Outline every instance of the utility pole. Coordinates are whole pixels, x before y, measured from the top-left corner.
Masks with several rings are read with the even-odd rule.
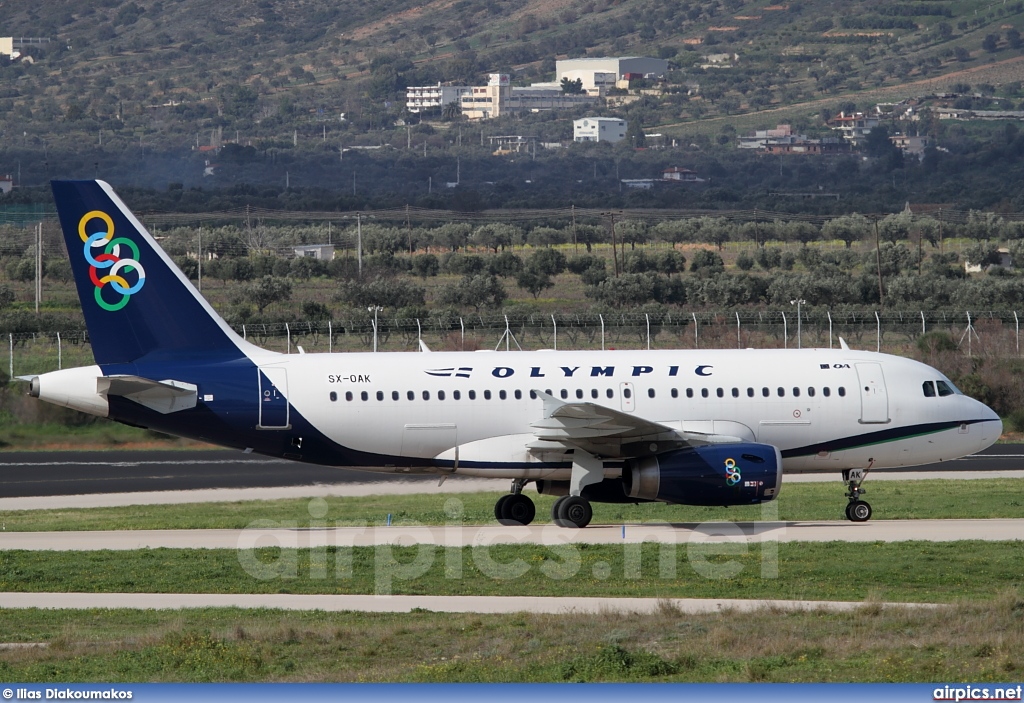
[[[411,126],[407,125],[407,150],[411,150]]]
[[[199,292],[202,292],[202,264],[203,260],[202,237],[202,228],[200,224],[198,231],[198,271],[197,275]]]
[[[878,282],[880,301],[880,306],[884,304],[884,298],[882,278],[882,273],[880,257],[880,251],[879,236],[878,223],[877,218],[874,221],[874,228],[876,243],[876,261],[878,278]]]
[[[361,278],[362,270],[362,251],[361,228],[361,213],[357,213],[357,265],[359,278]]]
[[[38,315],[41,300],[42,290],[42,222],[37,224],[36,251],[35,291],[35,311]]]

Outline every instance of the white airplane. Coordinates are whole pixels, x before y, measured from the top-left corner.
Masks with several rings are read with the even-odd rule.
[[[534,504],[521,490],[533,480],[541,493],[560,496],[552,511],[556,524],[584,528],[592,518],[591,502],[647,502],[725,506],[758,503],[778,497],[784,472],[842,471],[850,521],[868,521],[872,512],[861,485],[868,471],[951,460],[985,449],[999,438],[1003,425],[993,410],[961,393],[942,373],[922,363],[890,355],[842,349],[766,350],[588,351],[284,354],[264,350],[241,339],[207,303],[106,183],[99,181],[54,181],[53,190],[97,364],[29,377],[32,397],[132,425],[257,453],[336,467],[509,478],[513,489],[494,506],[497,519],[506,524],[529,524],[535,516]]]

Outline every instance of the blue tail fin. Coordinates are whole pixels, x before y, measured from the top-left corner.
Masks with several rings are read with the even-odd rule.
[[[153,360],[211,355],[234,358],[243,357],[242,347],[247,346],[213,310],[108,185],[101,181],[52,181],[52,188],[96,362],[101,365],[133,362],[145,358]]]

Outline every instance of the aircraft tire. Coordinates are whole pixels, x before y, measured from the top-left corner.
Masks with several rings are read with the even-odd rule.
[[[850,520],[854,522],[865,522],[869,520],[872,514],[872,509],[869,503],[862,501],[850,502],[847,508],[847,515]]]
[[[507,500],[500,501],[496,508],[501,507],[501,515],[498,519],[501,524],[513,526],[525,526],[532,522],[536,514],[536,509],[532,500],[527,496],[520,494],[506,496]]]
[[[495,519],[501,523],[504,518],[504,514],[505,506],[513,496],[512,494],[507,494],[499,498],[494,507],[494,513]]]
[[[558,501],[558,516],[555,522],[562,527],[584,529],[591,521],[593,514],[590,502],[579,496],[567,496]]]

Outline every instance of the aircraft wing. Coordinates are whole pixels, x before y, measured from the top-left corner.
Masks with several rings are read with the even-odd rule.
[[[590,402],[566,402],[540,391],[534,391],[544,400],[544,418],[531,424],[535,438],[528,446],[532,452],[541,453],[578,448],[596,456],[608,458],[629,458],[653,455],[681,447],[744,441],[739,437],[680,431],[659,423]]]

